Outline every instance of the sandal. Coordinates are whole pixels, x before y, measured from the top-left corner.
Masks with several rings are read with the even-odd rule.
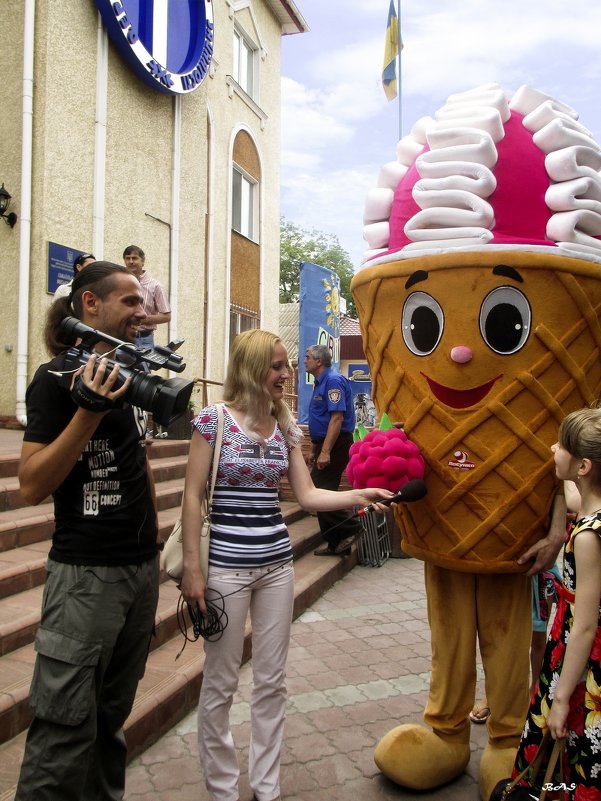
[[[350,551],[352,545],[358,538],[360,534],[354,534],[342,540],[335,546],[334,551],[337,555],[347,555]]]
[[[477,724],[484,724],[487,720],[490,715],[490,709],[488,705],[480,706],[476,705],[469,714],[469,718],[472,723]]]

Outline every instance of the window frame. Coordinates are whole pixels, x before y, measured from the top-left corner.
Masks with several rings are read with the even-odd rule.
[[[238,85],[252,100],[256,102],[258,93],[258,58],[259,48],[253,41],[236,23],[233,30],[233,74],[232,76]]]
[[[259,227],[258,223],[259,217],[259,196],[258,192],[259,182],[238,165],[232,164],[232,203],[231,226],[233,230],[248,239],[259,244]]]
[[[230,351],[234,340],[237,335],[247,330],[258,329],[260,325],[259,313],[255,310],[235,304],[230,304],[230,313],[229,347]]]

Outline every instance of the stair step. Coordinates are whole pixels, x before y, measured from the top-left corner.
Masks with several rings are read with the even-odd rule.
[[[132,712],[125,726],[129,758],[134,758],[154,743],[197,705],[202,679],[204,656],[201,642],[188,642],[182,653],[183,636],[177,635],[151,651],[144,676],[140,683]],[[295,589],[294,618],[298,617],[329,587],[358,563],[355,547],[350,556],[338,559],[326,559],[307,553],[295,561]],[[0,801],[8,801],[13,797],[25,743],[25,732],[21,730],[0,745]],[[8,690],[13,699],[24,695],[25,676],[33,666],[33,649],[25,654],[23,650],[15,657],[11,666],[13,682]],[[243,661],[251,657],[250,629],[247,624]],[[21,723],[15,714],[15,725],[29,725],[23,720],[29,705],[21,704]],[[3,693],[0,697],[0,725],[4,725],[5,701]]]
[[[49,539],[53,531],[54,524],[53,505],[51,500],[33,507],[24,502],[18,507],[0,509],[0,552]],[[178,443],[169,442],[162,448],[152,448],[151,465],[157,490],[159,510],[180,505],[187,460],[187,451]],[[182,452],[173,456],[169,452],[177,447]],[[9,484],[14,487],[18,485],[16,477]],[[6,491],[6,481],[3,486]]]
[[[202,678],[203,653],[199,643],[188,643],[182,653],[183,637],[177,632],[161,644],[161,627],[159,624],[159,638],[153,642],[153,648],[149,656],[145,676],[141,682],[132,713],[125,727],[131,758],[140,753],[195,707]],[[0,665],[2,690],[0,698],[0,763],[4,761],[4,754],[15,749],[14,739],[29,725],[31,715],[28,703],[28,693],[35,654],[31,644],[1,658]],[[356,549],[349,557],[338,559],[324,559],[307,553],[295,563],[295,593],[294,618],[298,616],[330,586],[356,564]],[[161,599],[157,616],[159,621],[169,613],[168,608],[176,603],[177,587],[169,582],[161,586]],[[244,660],[250,658],[250,632],[245,645]],[[24,740],[20,738],[18,749],[22,751]]]
[[[43,584],[38,586],[4,598],[0,599],[0,655],[4,655],[32,642],[35,636],[40,619],[43,590]]]
[[[20,458],[18,453],[12,454],[0,454],[0,478],[4,478],[17,476]]]
[[[171,458],[167,457],[159,458],[151,458],[150,463],[155,484],[172,479],[184,479],[187,462],[187,453]]]
[[[146,447],[148,456],[152,460],[160,458],[173,458],[179,456],[188,454],[190,442],[189,440],[159,439],[151,439],[146,441]]]
[[[35,541],[29,544],[0,552],[0,599],[13,595],[43,584],[45,577],[45,566],[50,544],[50,537],[53,527],[51,526],[46,539]],[[164,488],[157,488],[157,504],[159,508],[159,537],[163,540],[167,538],[179,514],[179,507],[183,490],[180,483],[175,482],[165,482],[171,486]],[[175,505],[169,501],[176,501]]]
[[[29,644],[6,655],[1,657],[0,662],[1,679],[0,702],[0,729],[2,742],[10,740],[28,726],[31,719],[31,713],[28,702],[29,689],[35,657],[33,645]]]
[[[0,801],[14,801],[14,797],[25,746],[26,732],[24,731],[8,742],[0,746]]]
[[[151,445],[146,447],[155,480],[155,483],[171,479],[183,479],[187,462],[187,456],[189,448],[189,441],[153,440]],[[20,492],[17,475],[18,471],[19,458],[15,456],[7,457],[0,456],[0,468],[4,472],[0,472],[0,514],[20,510],[24,508],[31,508]],[[52,499],[47,499],[48,503]]]
[[[7,586],[16,586],[18,582],[30,587],[16,593],[9,593],[0,597],[0,656],[8,653],[26,644],[33,642],[40,618],[47,552],[43,554],[36,566],[35,576],[29,575],[20,576],[17,572],[17,562],[11,562],[10,569],[11,582],[7,581]],[[290,530],[293,551],[296,558],[310,548],[314,547],[320,539],[314,518],[309,517],[299,518],[304,513],[298,504],[286,503],[282,505],[285,518]],[[178,509],[170,509],[160,515],[162,538],[166,538],[171,530],[179,513]],[[15,561],[17,555],[24,555],[23,573],[31,572],[30,550],[19,549],[19,554],[11,551],[11,559]],[[174,601],[177,601],[178,593],[174,584],[163,576],[168,586],[173,587]],[[176,631],[176,623],[174,618],[170,623],[169,636]],[[34,579],[39,579],[38,570],[42,578],[37,586],[30,586]],[[175,603],[168,613],[175,615]],[[0,587],[2,579],[2,569],[0,560]],[[164,622],[159,617],[157,623]],[[166,592],[162,587],[161,592]]]
[[[18,479],[15,477],[5,477],[0,484],[0,511],[4,511],[21,508],[27,504],[20,492]]]
[[[51,541],[46,540],[41,542],[37,542],[0,553],[0,598],[8,597],[40,585],[44,582],[45,574],[45,565]]]
[[[27,506],[20,497],[17,478],[18,456],[5,454],[0,460],[0,801],[12,801],[25,743],[26,730],[31,718],[28,696],[35,655],[33,641],[39,624],[47,555],[54,523],[52,502],[47,502],[34,507]],[[202,643],[188,643],[180,655],[184,642],[177,619],[178,588],[163,576],[156,619],[156,636],[153,640],[144,677],[139,686],[133,710],[125,726],[130,758],[138,755],[196,706],[201,683],[204,660]],[[321,541],[317,519],[306,514],[288,492],[284,491],[281,505],[290,533],[295,563],[295,592],[294,617],[298,616],[330,586],[357,563],[356,549],[346,558],[326,559],[314,556],[312,552]],[[179,514],[189,445],[189,440],[147,440],[147,448],[155,480],[159,513],[159,536],[163,541],[167,538]],[[250,632],[248,628],[243,659],[251,657]]]
[[[183,479],[175,478],[163,481],[155,487],[157,508],[159,512],[174,507],[180,508],[182,499],[184,484]]]
[[[22,671],[23,663],[33,666],[34,656],[33,641],[40,619],[42,585],[0,600],[0,653],[0,686],[5,689],[0,691],[0,743],[14,736],[29,717],[28,692],[31,675]],[[156,635],[151,645],[152,650],[162,647],[172,638],[181,639],[177,615],[179,592],[174,582],[163,577],[159,593],[159,602],[156,619]],[[289,528],[295,559],[303,555],[320,537],[316,521],[310,517],[291,523]],[[288,510],[293,517],[297,510],[294,504],[288,504]],[[9,672],[7,684],[4,681],[3,670],[6,664]]]
[[[35,507],[27,506],[13,510],[0,512],[0,552],[49,539],[54,529],[54,518],[52,502],[40,504]]]

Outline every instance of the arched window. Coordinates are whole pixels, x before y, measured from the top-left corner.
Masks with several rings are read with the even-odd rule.
[[[234,142],[231,182],[232,200],[230,281],[230,345],[236,335],[242,331],[259,326],[260,316],[260,271],[261,267],[260,238],[260,192],[261,172],[258,151],[250,134],[242,129],[237,135]]]

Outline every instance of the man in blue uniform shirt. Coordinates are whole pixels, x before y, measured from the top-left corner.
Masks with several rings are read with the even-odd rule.
[[[354,405],[349,381],[339,373],[332,369],[332,358],[330,350],[325,345],[314,345],[307,349],[304,360],[305,370],[314,377],[314,388],[309,410],[309,431],[313,447],[311,476],[316,487],[332,490],[338,490],[343,472],[348,462],[355,424]],[[343,511],[319,512],[317,516],[326,544],[315,551],[316,555],[343,555],[349,552],[352,544],[361,532],[360,522]]]

